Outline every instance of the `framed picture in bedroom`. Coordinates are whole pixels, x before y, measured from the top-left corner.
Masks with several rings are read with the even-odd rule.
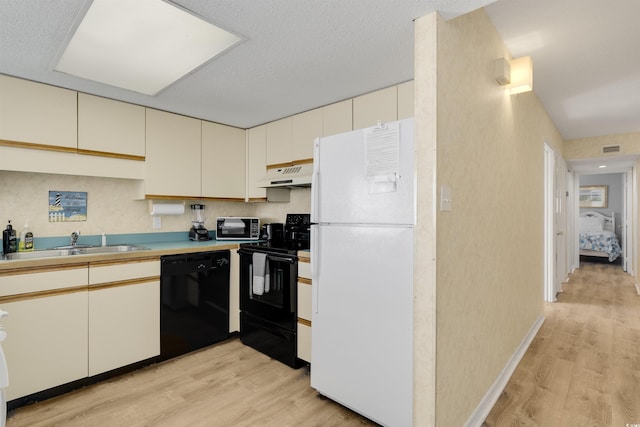
[[[599,185],[595,186],[580,186],[580,194],[579,196],[580,208],[600,208],[604,209],[608,207],[607,190],[607,185]]]

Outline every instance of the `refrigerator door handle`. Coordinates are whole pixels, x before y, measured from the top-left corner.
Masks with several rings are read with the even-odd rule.
[[[311,263],[312,289],[314,293],[312,300],[312,311],[317,314],[318,312],[319,281],[317,280],[320,264],[319,241],[319,232],[318,225],[313,224],[310,228],[311,233],[310,237],[311,241]]]
[[[319,144],[320,138],[316,138],[314,142],[314,155],[313,170],[311,192],[311,200],[310,219],[312,223],[318,222],[318,213],[317,211],[318,207],[319,189],[320,191],[319,182]]]

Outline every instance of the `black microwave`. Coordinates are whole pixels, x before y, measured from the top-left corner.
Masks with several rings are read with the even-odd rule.
[[[260,237],[260,222],[258,217],[216,217],[216,240],[258,240]]]

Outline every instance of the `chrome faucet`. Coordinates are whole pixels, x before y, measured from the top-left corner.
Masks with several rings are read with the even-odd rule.
[[[80,231],[75,231],[71,233],[71,246],[76,246],[77,241],[80,235]]]

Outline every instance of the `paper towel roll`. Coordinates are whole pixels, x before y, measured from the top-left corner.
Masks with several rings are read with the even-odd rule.
[[[180,215],[184,214],[185,209],[184,204],[161,204],[163,203],[155,204],[155,203],[151,205],[150,214],[153,215]]]

